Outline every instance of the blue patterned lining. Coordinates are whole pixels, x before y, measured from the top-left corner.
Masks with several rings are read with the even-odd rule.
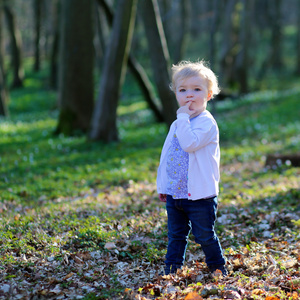
[[[184,199],[188,198],[188,188],[187,190],[188,176],[189,155],[187,152],[183,151],[180,145],[175,130],[172,140],[171,145],[168,151],[167,164],[167,171],[168,181],[167,190],[167,194],[172,196],[175,199]]]

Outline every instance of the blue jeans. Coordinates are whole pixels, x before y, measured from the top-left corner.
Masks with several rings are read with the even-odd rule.
[[[225,266],[225,261],[219,241],[214,229],[214,225],[216,217],[218,199],[216,197],[194,201],[186,199],[175,199],[171,196],[167,194],[167,202],[166,206],[168,217],[168,248],[165,262],[166,266],[166,273],[174,272],[183,265],[185,259],[185,255],[189,233],[192,231],[196,242],[201,245],[202,248],[206,257],[206,265],[212,270],[219,266]]]

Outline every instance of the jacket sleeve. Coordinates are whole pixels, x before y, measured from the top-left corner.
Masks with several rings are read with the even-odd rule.
[[[177,115],[177,119],[176,123],[177,127],[176,134],[178,138],[180,145],[184,151],[188,152],[192,152],[196,151],[212,142],[217,142],[218,136],[218,129],[216,124],[209,118],[204,118],[200,119],[199,123],[193,128],[192,127],[189,118],[189,114],[182,113]]]

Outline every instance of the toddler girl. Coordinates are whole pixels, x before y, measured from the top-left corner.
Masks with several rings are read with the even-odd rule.
[[[163,146],[157,176],[157,188],[160,200],[166,203],[168,218],[168,246],[165,264],[165,274],[175,273],[177,269],[183,266],[189,233],[192,231],[196,242],[200,244],[206,256],[206,263],[211,272],[220,270],[225,277],[227,273],[225,261],[219,241],[214,229],[214,225],[216,217],[219,190],[218,185],[220,176],[219,171],[220,152],[219,145],[219,133],[217,124],[210,112],[206,110],[207,102],[220,92],[215,74],[203,62],[182,62],[172,67],[173,76],[171,88],[175,94],[180,107],[177,111],[177,118],[172,124]]]

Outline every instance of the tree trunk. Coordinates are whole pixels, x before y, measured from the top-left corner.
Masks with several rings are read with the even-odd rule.
[[[51,52],[50,63],[50,87],[56,90],[58,85],[58,61],[59,41],[59,28],[58,24],[60,19],[59,15],[60,13],[60,4],[61,3],[56,0],[54,0],[52,4],[53,5],[52,9],[53,9],[52,33],[53,37]]]
[[[210,52],[209,50],[210,56],[210,60],[209,58],[210,66],[213,70],[215,66],[216,50],[216,34],[219,26],[221,14],[221,1],[217,0],[213,0],[213,14],[212,21],[211,21],[209,46]]]
[[[241,17],[240,28],[239,41],[240,47],[240,51],[237,57],[236,64],[236,70],[237,80],[239,84],[239,93],[248,93],[249,89],[248,84],[249,57],[249,47],[251,43],[251,34],[250,17],[250,13],[253,7],[253,0],[242,0],[243,7]]]
[[[282,23],[281,8],[282,0],[278,0],[274,1],[272,0],[270,4],[270,7],[272,11],[272,25],[271,32],[272,30],[271,41],[271,48],[270,63],[272,68],[276,70],[280,70],[281,69],[283,65],[282,52]]]
[[[225,13],[223,14],[225,21],[222,25],[223,29],[222,36],[223,41],[222,46],[220,53],[221,75],[222,85],[233,85],[235,81],[234,71],[235,55],[232,50],[237,41],[237,37],[233,23],[233,19],[234,17],[237,0],[228,0],[226,2]]]
[[[42,4],[41,0],[33,0],[34,16],[34,67],[34,71],[39,71],[40,69],[40,43],[41,23],[41,4]]]
[[[128,62],[128,66],[136,80],[141,89],[145,99],[150,109],[151,109],[155,116],[157,122],[162,122],[166,121],[161,111],[157,106],[155,102],[157,102],[156,99],[155,93],[150,80],[149,79],[147,74],[144,69],[140,64],[134,57],[135,56],[130,55],[129,58]]]
[[[156,104],[156,98],[155,93],[150,80],[147,74],[142,66],[135,58],[132,54],[129,54],[128,61],[128,66],[130,70],[135,78],[138,84],[149,107],[155,115],[157,122],[164,122],[164,118],[162,113]],[[112,11],[109,6],[105,0],[97,0],[98,4],[102,7],[106,15],[108,22],[110,26],[112,25],[114,16]]]
[[[142,14],[144,22],[146,35],[147,37],[150,57],[156,85],[163,108],[163,113],[166,122],[169,126],[175,120],[178,107],[174,94],[170,90],[169,86],[170,82],[170,78],[168,70],[170,69],[170,59],[164,34],[161,20],[158,7],[157,0],[142,0],[141,2]]]
[[[7,91],[5,85],[4,75],[3,72],[3,67],[1,63],[0,65],[0,116],[8,116],[8,106],[7,108],[8,96]]]
[[[55,133],[62,133],[68,135],[72,135],[78,133],[89,131],[91,117],[93,109],[93,95],[94,91],[93,76],[93,63],[94,59],[93,40],[93,0],[64,0],[61,4],[61,23],[59,53],[59,91],[58,96],[60,111],[58,124]]]
[[[137,0],[119,0],[115,18],[113,24],[112,32],[109,44],[106,52],[102,75],[98,97],[92,120],[92,129],[90,133],[90,138],[96,140],[101,140],[105,142],[118,141],[118,134],[116,122],[117,114],[117,109],[121,88],[124,81],[128,56],[130,49],[136,13],[136,8]]]
[[[296,67],[295,71],[296,75],[300,75],[300,1],[298,1],[297,4],[297,25],[298,23],[297,29],[298,27],[297,34],[296,50],[297,60]]]
[[[6,87],[5,83],[4,68],[4,63],[3,65],[4,59],[3,60],[4,55],[3,38],[3,29],[2,31],[3,25],[2,27],[3,21],[3,11],[2,7],[3,3],[3,0],[0,0],[0,116],[7,116],[8,114],[7,100],[8,96]]]
[[[12,88],[16,88],[24,86],[23,85],[24,73],[22,65],[21,50],[21,36],[19,31],[16,26],[15,17],[15,16],[12,10],[9,5],[5,2],[4,3],[4,10],[8,26],[8,29],[11,41],[10,45],[11,47],[12,60],[13,72],[13,77]]]
[[[174,34],[175,39],[173,55],[173,60],[176,64],[177,63],[182,60],[185,50],[187,35],[188,28],[189,12],[189,1],[184,0],[186,1],[180,1],[178,5],[179,5],[179,10],[180,14],[178,18],[179,23],[176,32],[176,34]]]
[[[101,70],[103,64],[103,60],[105,51],[105,41],[103,32],[102,27],[104,15],[102,8],[98,5],[97,4],[97,8],[95,10],[95,21],[96,23],[95,28],[96,30],[94,42],[95,54],[97,69]]]

